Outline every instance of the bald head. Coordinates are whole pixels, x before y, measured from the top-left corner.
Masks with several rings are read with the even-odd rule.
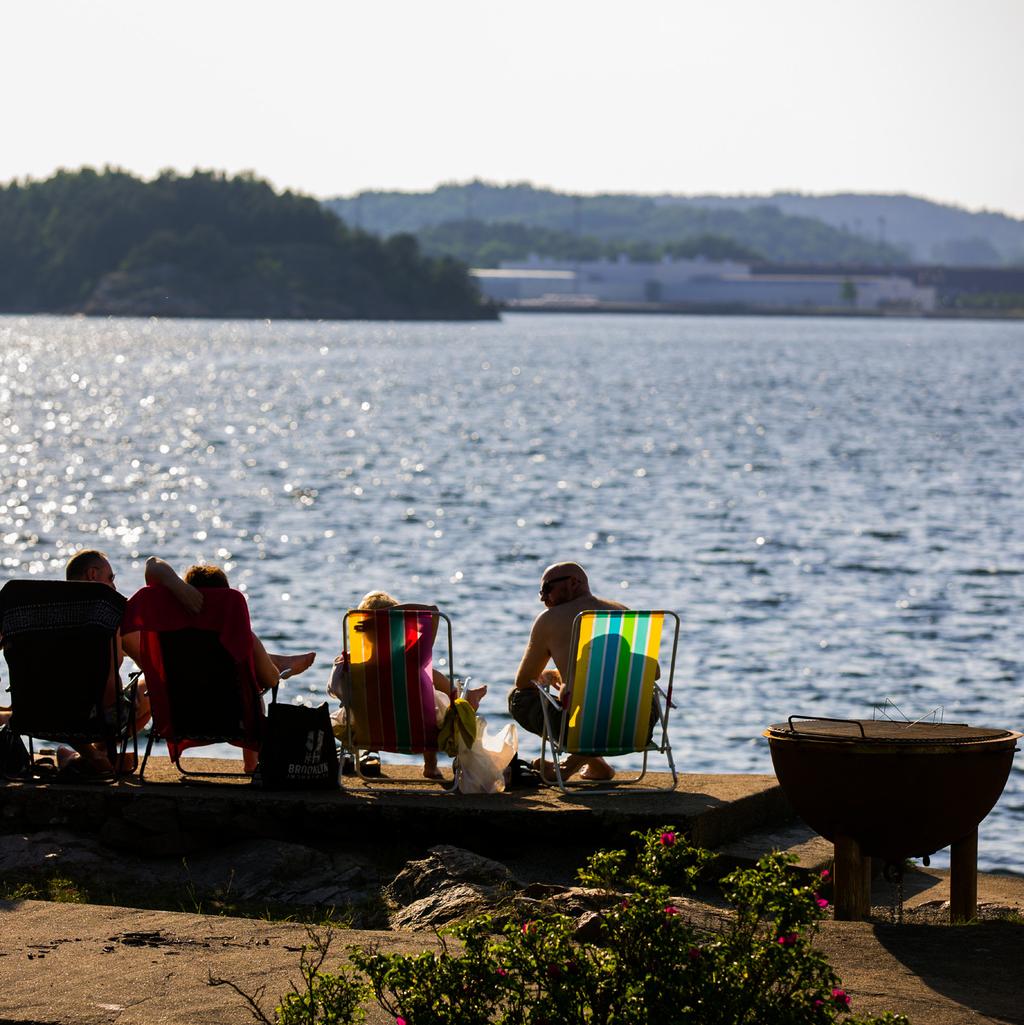
[[[590,594],[590,586],[586,571],[576,562],[561,562],[549,566],[542,575],[539,595],[541,600],[549,608]]]
[[[555,576],[565,576],[576,580],[589,590],[589,581],[586,573],[582,566],[574,562],[561,562],[552,565],[546,568],[542,576],[542,583],[547,580]]]

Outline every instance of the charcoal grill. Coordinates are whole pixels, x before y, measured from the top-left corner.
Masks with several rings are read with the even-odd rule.
[[[958,922],[976,917],[978,825],[994,806],[1006,784],[1020,732],[964,724],[833,719],[795,715],[766,729],[776,776],[798,815],[813,829],[835,845],[835,917],[860,920],[870,910],[870,869],[872,856],[898,869],[908,857],[924,857],[951,846],[951,919]]]

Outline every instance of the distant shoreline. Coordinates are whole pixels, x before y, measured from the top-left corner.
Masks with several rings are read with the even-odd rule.
[[[568,313],[663,314],[701,316],[852,318],[856,319],[973,320],[1024,321],[1024,310],[937,310],[933,311],[790,307],[765,308],[664,303],[552,302],[537,303],[521,301],[500,305],[501,313]]]

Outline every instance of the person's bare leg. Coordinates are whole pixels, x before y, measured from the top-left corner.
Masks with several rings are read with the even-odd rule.
[[[272,653],[268,653],[268,656],[280,673],[288,671],[289,676],[294,676],[303,672],[313,664],[316,656],[316,652],[308,652],[290,656]]]
[[[437,763],[437,752],[424,752],[423,759],[424,765],[423,772],[423,776],[428,779],[443,779],[443,774],[439,769]]]
[[[258,751],[252,750],[248,748],[243,748],[243,770],[247,773],[254,773],[258,765],[259,755]]]
[[[472,689],[468,690],[464,693],[464,697],[474,710],[478,710],[480,704],[482,700],[486,695],[488,691],[487,685],[481,685]]]
[[[307,669],[315,660],[315,652],[310,652],[294,656],[270,655],[259,638],[254,633],[252,637],[254,662],[257,680],[262,691],[266,691],[278,684],[282,671],[289,670],[293,676]]]

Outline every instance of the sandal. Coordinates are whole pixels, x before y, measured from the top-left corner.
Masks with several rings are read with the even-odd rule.
[[[507,790],[531,789],[539,788],[543,783],[540,773],[524,760],[518,757],[514,757],[506,770],[506,786]]]
[[[78,757],[67,762],[57,773],[56,780],[61,783],[110,782],[115,778],[112,770],[100,770],[91,765],[82,757]]]
[[[36,758],[31,767],[31,776],[36,779],[42,781],[49,781],[59,778],[59,771],[53,757],[47,755]]]
[[[360,774],[366,777],[375,778],[381,776],[381,763],[379,754],[371,751],[364,754],[359,761],[359,766]]]

